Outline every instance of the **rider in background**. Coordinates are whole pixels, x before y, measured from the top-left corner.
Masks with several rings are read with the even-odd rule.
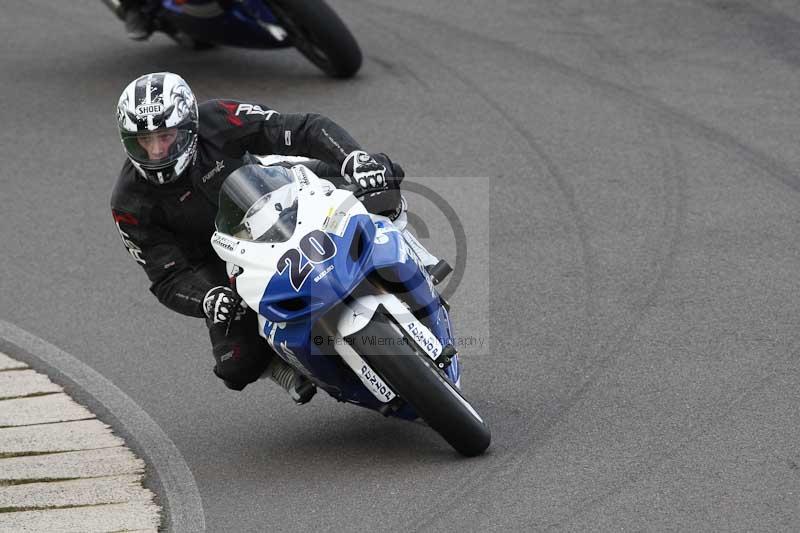
[[[150,289],[163,305],[181,314],[206,319],[215,360],[214,372],[230,389],[239,390],[265,374],[284,387],[298,404],[307,402],[316,390],[313,384],[280,359],[258,333],[257,314],[245,306],[230,287],[225,265],[210,246],[220,187],[230,173],[244,165],[245,154],[303,156],[316,160],[304,164],[339,187],[353,191],[370,211],[395,218],[403,211],[399,185],[404,174],[402,168],[383,154],[368,154],[341,126],[319,114],[282,114],[264,105],[218,98],[198,104],[186,81],[176,74],[162,72],[143,75],[128,84],[118,101],[117,118],[120,137],[127,156],[111,198],[112,215],[128,252],[144,269],[151,283]]]

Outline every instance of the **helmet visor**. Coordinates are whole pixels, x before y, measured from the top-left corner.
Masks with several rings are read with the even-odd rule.
[[[129,157],[144,168],[149,169],[157,169],[166,167],[173,163],[188,149],[192,142],[195,134],[191,130],[174,127],[149,132],[127,133],[122,133],[122,142]]]

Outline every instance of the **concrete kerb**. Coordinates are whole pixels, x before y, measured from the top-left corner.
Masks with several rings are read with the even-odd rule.
[[[205,532],[205,522],[201,498],[192,474],[176,446],[156,423],[126,394],[107,379],[73,356],[22,329],[0,319],[0,351],[45,374],[91,410],[95,416],[113,427],[114,433],[123,438],[133,451],[147,462],[147,476],[146,486],[153,489],[160,497],[159,502],[164,508],[161,527],[165,530],[179,532]]]

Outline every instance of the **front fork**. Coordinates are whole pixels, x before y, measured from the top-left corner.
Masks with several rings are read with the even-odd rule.
[[[220,3],[224,6],[229,6],[234,3],[239,4],[239,9],[265,29],[278,41],[285,41],[290,35],[286,28],[286,23],[276,11],[274,2],[270,1],[262,1],[263,6],[259,12],[254,11],[248,4],[247,0],[227,0]],[[261,15],[265,10],[271,20],[265,20]]]

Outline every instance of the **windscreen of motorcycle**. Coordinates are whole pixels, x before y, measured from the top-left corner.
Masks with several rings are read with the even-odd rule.
[[[298,205],[297,184],[289,171],[282,167],[265,167],[255,164],[242,166],[227,177],[220,192],[219,207],[215,223],[218,232],[227,234],[239,239],[257,242],[285,242],[293,235],[296,226]]]

